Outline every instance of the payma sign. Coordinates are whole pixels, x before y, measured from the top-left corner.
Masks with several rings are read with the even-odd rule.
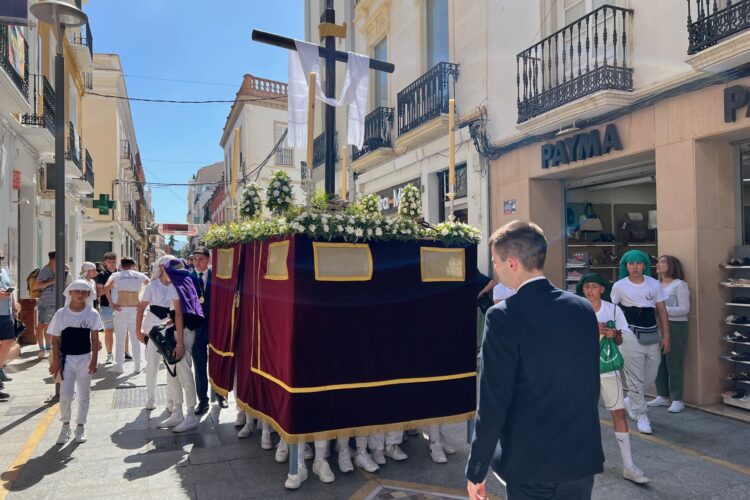
[[[615,124],[608,124],[605,129],[603,138],[598,130],[577,134],[552,144],[545,144],[541,146],[541,167],[545,169],[588,159],[610,153],[611,151],[624,149]]]

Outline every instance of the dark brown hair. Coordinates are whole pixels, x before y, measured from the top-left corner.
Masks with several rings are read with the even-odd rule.
[[[117,254],[114,252],[106,252],[103,256],[103,260],[116,260],[117,258]]]
[[[56,251],[54,250],[49,252],[48,251],[48,256],[49,260],[54,260],[56,257]]]
[[[120,264],[123,269],[128,269],[131,267],[135,266],[135,262],[132,258],[128,257],[122,257]]]
[[[504,262],[510,256],[516,257],[527,271],[542,270],[546,261],[547,244],[542,228],[532,222],[514,220],[501,227],[492,234],[489,243]]]
[[[677,279],[684,280],[684,273],[680,261],[676,257],[669,255],[663,255],[659,258],[665,258],[667,265],[667,271],[666,276],[673,279]]]

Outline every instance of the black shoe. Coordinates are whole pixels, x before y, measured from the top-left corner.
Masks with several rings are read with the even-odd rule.
[[[0,382],[8,382],[12,381],[12,378],[6,375],[4,369],[0,368]]]
[[[7,399],[11,396],[9,394],[4,392],[0,392],[0,399]]]
[[[219,404],[220,408],[228,408],[228,404],[226,400],[227,399],[221,398],[218,401],[218,406]]]
[[[194,413],[198,416],[204,415],[208,410],[209,409],[209,405],[207,401],[201,401],[195,409]]]
[[[124,358],[126,360],[131,360],[133,359],[131,354],[128,352],[126,352]]]

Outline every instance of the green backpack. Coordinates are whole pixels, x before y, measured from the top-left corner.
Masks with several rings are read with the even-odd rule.
[[[614,340],[606,337],[604,337],[600,342],[600,374],[602,374],[617,371],[623,368],[624,364],[624,360],[618,347]]]

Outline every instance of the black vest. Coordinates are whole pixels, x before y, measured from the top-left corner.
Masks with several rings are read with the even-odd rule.
[[[62,330],[61,337],[61,346],[60,348],[61,354],[68,355],[81,355],[90,353],[92,349],[90,336],[91,328],[69,327]]]

